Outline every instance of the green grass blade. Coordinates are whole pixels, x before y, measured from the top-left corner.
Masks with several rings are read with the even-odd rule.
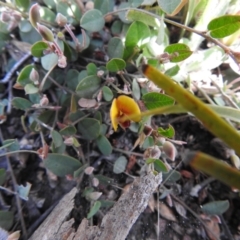
[[[218,180],[230,186],[235,188],[240,189],[240,172],[239,170],[228,165],[225,162],[211,156],[203,153],[201,152],[195,152],[189,151],[185,156],[184,163],[189,165],[199,171],[201,171],[212,176]]]
[[[223,140],[227,145],[232,148],[240,155],[240,136],[236,130],[229,124],[223,119],[213,110],[192,94],[179,85],[174,82],[171,78],[165,75],[155,68],[149,65],[143,65],[142,69],[145,76],[152,81],[159,87],[163,89],[169,96],[171,96],[188,111],[195,115],[203,124],[206,128],[216,136]]]

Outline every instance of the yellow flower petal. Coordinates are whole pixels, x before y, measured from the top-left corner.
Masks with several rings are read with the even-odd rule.
[[[139,122],[141,119],[141,115],[140,117],[141,112],[137,103],[131,98],[127,96],[123,95],[121,95],[116,99],[116,103],[118,110],[119,111],[124,115],[129,116],[129,120],[131,120],[135,122]],[[139,116],[135,116],[131,117],[131,115],[137,115]]]
[[[112,125],[114,130],[117,131],[118,125],[118,118],[120,114],[120,112],[117,106],[117,103],[116,98],[115,98],[112,103],[110,110],[110,117]]]

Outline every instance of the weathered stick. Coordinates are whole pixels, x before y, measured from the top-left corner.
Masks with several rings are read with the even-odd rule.
[[[67,232],[72,230],[71,227],[73,223],[74,222],[68,221],[71,223],[67,230],[66,227],[68,217],[74,206],[74,198],[77,192],[77,188],[73,188],[72,190],[61,199],[59,203],[45,220],[29,239],[30,240],[62,240],[63,238],[63,234],[64,236]]]
[[[151,172],[145,176],[140,178],[136,178],[132,184],[128,192],[123,194],[118,201],[110,211],[105,215],[99,229],[95,226],[89,227],[85,218],[83,220],[78,229],[74,237],[69,238],[66,240],[125,240],[130,230],[137,219],[142,212],[143,212],[147,205],[150,197],[156,189],[163,179],[161,174],[154,176]]]
[[[77,191],[75,188],[63,198],[46,220],[41,225],[34,233],[29,240],[95,240],[125,240],[132,226],[136,221],[140,214],[143,212],[147,205],[151,196],[163,179],[161,173],[155,176],[151,173],[149,173],[143,177],[136,178],[127,192],[123,193],[120,198],[113,207],[103,218],[100,227],[94,226],[88,226],[88,219],[83,219],[76,232],[72,228],[73,220],[71,219],[67,221],[70,213],[73,208],[73,199]]]

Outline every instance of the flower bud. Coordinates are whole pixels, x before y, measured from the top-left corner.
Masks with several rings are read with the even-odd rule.
[[[73,146],[74,142],[74,139],[71,137],[68,138],[64,140],[64,144],[68,146]]]
[[[87,167],[84,172],[86,173],[84,174],[91,175],[93,173],[94,169],[93,167]]]
[[[58,59],[58,66],[61,68],[65,68],[67,65],[67,60],[65,56],[64,55],[60,55]]]
[[[36,3],[37,4],[33,4],[30,9],[29,12],[29,19],[33,27],[37,29],[37,24],[40,20],[40,15],[39,10],[40,8],[38,4]]]
[[[37,24],[37,29],[40,34],[44,39],[45,40],[50,42],[54,42],[54,36],[51,30],[45,26],[38,23]]]
[[[47,106],[49,103],[49,101],[46,95],[44,94],[40,101],[40,106]]]
[[[65,16],[60,13],[58,13],[56,17],[56,21],[58,25],[62,27],[66,25],[67,23],[67,18]]]
[[[39,82],[39,75],[37,71],[33,68],[32,69],[29,76],[30,80],[34,82],[34,83],[36,86]]]
[[[88,194],[87,193],[87,197],[91,200],[95,201],[100,198],[100,196],[103,194],[100,192],[92,192]]]
[[[175,161],[175,156],[176,158],[177,151],[175,147],[171,142],[167,141],[165,141],[165,143],[163,145],[163,149],[162,149],[166,155],[170,160]]]
[[[92,184],[94,187],[98,187],[99,183],[99,180],[97,178],[93,178],[92,180]]]

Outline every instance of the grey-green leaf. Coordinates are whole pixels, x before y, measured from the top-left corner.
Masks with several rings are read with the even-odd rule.
[[[105,86],[102,88],[103,96],[104,100],[109,101],[111,101],[113,98],[113,93],[111,89],[109,87]]]
[[[116,160],[114,164],[113,171],[114,173],[119,174],[125,171],[126,167],[128,162],[125,156],[122,156],[120,157]]]
[[[111,72],[117,72],[124,69],[126,66],[126,62],[122,59],[116,58],[111,59],[109,62],[108,62],[106,66],[107,70],[109,70]]]
[[[95,9],[91,9],[93,10],[90,10],[85,13],[84,14],[81,19],[80,22],[81,27],[91,32],[96,32],[102,30],[103,26],[104,28],[105,21],[102,14],[99,10]]]
[[[146,40],[149,38],[150,34],[150,30],[148,26],[145,23],[141,22],[133,22],[130,26],[126,34],[126,38],[125,45],[127,47],[141,46],[147,42]]]
[[[78,160],[69,156],[61,154],[51,153],[50,153],[44,161],[44,166],[56,175],[62,177],[63,177],[69,174],[73,175],[74,171],[76,171],[79,167],[80,169],[81,164]]]
[[[24,98],[19,97],[15,97],[14,99],[13,97],[12,103],[13,107],[17,109],[24,110],[24,111],[30,108],[31,108],[32,104],[31,102]]]
[[[90,210],[90,211],[87,216],[87,219],[89,219],[95,215],[97,213],[101,206],[101,202],[100,201],[96,201]]]
[[[224,213],[226,211],[227,211],[230,205],[228,200],[220,200],[218,201],[213,201],[203,205],[202,207],[202,211],[205,213],[212,215],[220,215]]]
[[[88,76],[81,80],[76,89],[76,91],[80,97],[87,98],[91,98],[94,93],[100,88],[101,79],[98,77],[94,75],[90,76]]]
[[[98,120],[91,118],[86,118],[84,119],[78,123],[77,127],[83,137],[88,140],[93,140],[97,138],[99,136],[101,128],[100,123]]]
[[[108,44],[108,47],[107,52],[110,59],[113,58],[121,58],[123,57],[124,49],[123,43],[121,39],[117,37],[112,37],[114,38],[111,38]]]
[[[60,132],[58,132],[54,130],[53,130],[51,134],[52,136],[53,141],[56,148],[60,147],[62,145],[63,141],[62,136],[58,133]]]
[[[109,141],[104,135],[100,135],[96,140],[97,145],[100,150],[104,156],[105,154],[106,156],[111,154],[112,152],[112,147]]]

